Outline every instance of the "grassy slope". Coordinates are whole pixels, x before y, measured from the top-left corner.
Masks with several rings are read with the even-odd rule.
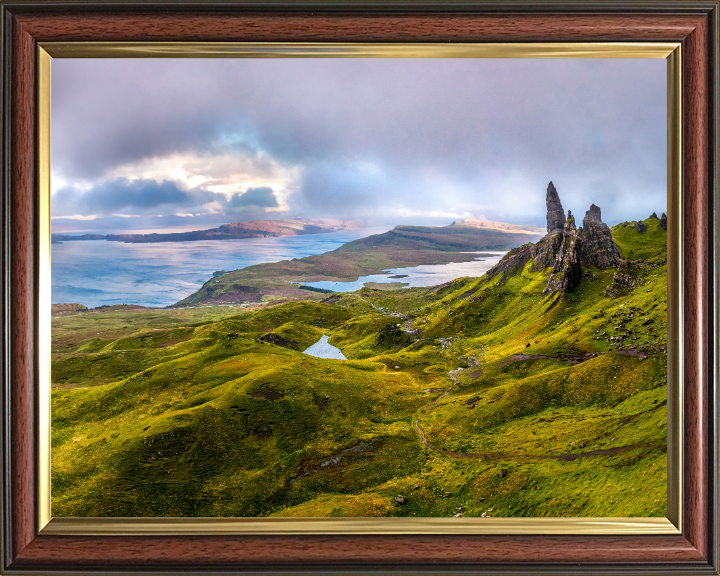
[[[180,311],[140,311],[97,313],[95,323],[105,323],[102,342],[87,324],[73,328],[68,322],[90,322],[89,315],[59,318],[67,345],[55,354],[53,405],[53,514],[57,516],[261,516],[451,516],[462,510],[464,516],[664,516],[666,482],[666,295],[665,232],[651,219],[646,235],[621,225],[612,230],[623,254],[649,262],[636,270],[636,286],[613,298],[604,296],[614,271],[598,271],[571,294],[542,296],[548,273],[530,273],[529,268],[492,279],[461,279],[441,287],[398,291],[368,290],[330,298],[328,303],[290,303],[226,317],[161,320]],[[349,357],[347,362],[317,359],[299,353],[324,334]],[[262,342],[268,331],[296,344],[298,350]],[[132,361],[143,370],[128,374]],[[423,445],[415,422],[431,446]],[[402,506],[394,501],[399,494],[407,499]],[[572,457],[594,451],[604,451],[594,456]],[[88,388],[97,380],[110,383]]]
[[[56,386],[65,387],[69,386],[105,384],[134,373],[145,365],[153,365],[163,358],[179,349],[173,345],[191,339],[195,327],[235,315],[248,308],[240,306],[202,307],[167,310],[157,309],[134,310],[130,311],[125,307],[116,306],[110,311],[85,313],[53,318],[52,323],[53,380]],[[131,336],[136,339],[136,343],[131,344]]]
[[[452,225],[439,228],[408,226],[399,226],[388,232],[352,241],[335,250],[324,254],[274,263],[251,266],[211,279],[199,290],[177,304],[184,306],[212,302],[276,301],[282,299],[320,301],[324,296],[304,290],[289,281],[355,281],[361,276],[381,273],[388,268],[470,261],[476,256],[466,252],[481,250],[507,250],[525,242],[538,240],[538,235],[506,232],[501,230],[476,228],[468,226]]]

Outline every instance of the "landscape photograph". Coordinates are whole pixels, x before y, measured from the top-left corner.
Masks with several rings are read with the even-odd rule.
[[[380,517],[441,518],[562,517],[665,517],[667,513],[667,71],[664,59],[280,58],[167,59],[58,59],[52,61],[51,160],[51,351],[51,512],[53,517],[216,517],[257,518]]]

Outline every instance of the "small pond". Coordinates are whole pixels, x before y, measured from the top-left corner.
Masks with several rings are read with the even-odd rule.
[[[329,338],[327,335],[323,335],[320,340],[302,352],[305,354],[320,358],[342,360],[348,360],[343,354],[340,349],[328,343]]]

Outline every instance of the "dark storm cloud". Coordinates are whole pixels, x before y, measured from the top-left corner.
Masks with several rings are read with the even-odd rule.
[[[286,201],[299,216],[394,217],[401,213],[468,213],[512,221],[543,223],[545,187],[553,179],[566,209],[582,215],[592,202],[601,206],[606,222],[640,218],[666,208],[666,66],[664,60],[485,60],[465,59],[409,60],[353,59],[91,60],[57,59],[53,61],[53,172],[66,181],[96,181],[107,177],[121,166],[177,153],[207,155],[231,152],[260,164],[271,160],[280,166],[297,169],[296,191]]]
[[[170,181],[140,180],[130,181],[124,178],[117,178],[112,180],[103,182],[86,190],[68,186],[59,190],[52,198],[53,216],[66,216],[80,214],[110,215],[116,213],[139,213],[156,212],[161,209],[184,210],[202,207],[219,197],[224,200],[225,196],[199,189],[184,189],[178,183]]]
[[[245,193],[237,193],[232,196],[227,203],[226,212],[233,213],[238,212],[247,207],[279,207],[277,199],[274,194],[272,189],[268,187],[259,187],[257,188],[249,188]]]

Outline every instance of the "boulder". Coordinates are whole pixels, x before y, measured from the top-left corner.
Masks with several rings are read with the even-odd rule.
[[[636,229],[637,227],[638,232],[643,233],[647,232],[648,228],[647,224],[645,222],[641,221],[637,221],[635,222],[634,222]]]
[[[665,213],[663,213],[660,218],[660,223],[659,225],[661,229],[667,230],[667,217]]]
[[[641,281],[642,271],[642,264],[629,260],[622,260],[620,265],[614,275],[612,283],[606,287],[605,294],[606,297],[615,298],[626,295],[632,289]]]

